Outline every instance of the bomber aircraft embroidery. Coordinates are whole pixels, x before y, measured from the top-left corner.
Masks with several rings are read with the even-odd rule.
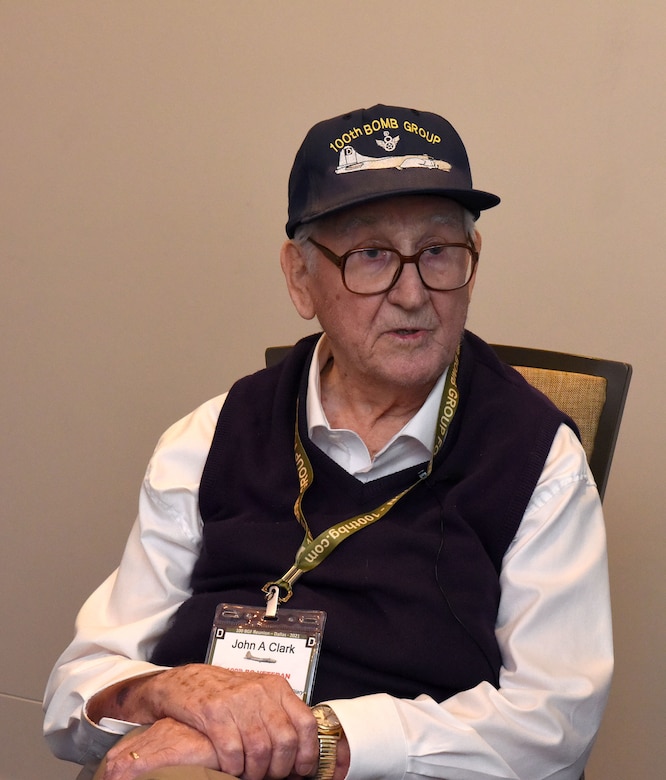
[[[370,157],[359,154],[353,147],[348,145],[341,150],[338,167],[334,170],[336,174],[341,174],[363,170],[394,168],[400,170],[408,168],[420,168],[437,169],[449,172],[452,166],[447,162],[436,159],[426,154],[414,155],[401,155],[378,158]]]

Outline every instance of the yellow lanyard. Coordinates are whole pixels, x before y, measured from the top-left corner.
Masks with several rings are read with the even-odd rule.
[[[302,574],[315,568],[343,541],[358,531],[374,523],[385,515],[399,500],[430,475],[435,457],[441,448],[458,405],[459,395],[457,387],[457,377],[459,362],[459,349],[448,373],[440,403],[434,447],[427,469],[420,471],[416,482],[369,513],[358,515],[330,527],[314,539],[302,509],[304,495],[315,479],[311,463],[303,445],[298,429],[299,411],[297,401],[294,450],[296,467],[299,479],[299,494],[294,505],[294,515],[306,534],[297,553],[294,565],[278,580],[266,583],[262,589],[266,596],[267,605],[265,618],[276,618],[278,605],[291,599],[294,583]]]

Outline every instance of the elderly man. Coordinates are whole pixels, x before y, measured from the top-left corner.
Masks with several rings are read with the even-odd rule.
[[[380,105],[321,122],[308,133],[296,157],[290,179],[288,237],[280,258],[291,298],[301,317],[318,320],[324,334],[302,339],[279,365],[247,377],[170,428],[157,446],[143,483],[138,516],[119,568],[89,599],[78,616],[76,636],[52,672],[46,695],[46,735],[55,753],[64,758],[93,765],[106,756],[95,777],[113,780],[234,776],[249,780],[303,776],[329,780],[384,778],[578,778],[586,762],[607,697],[612,660],[604,530],[598,494],[572,423],[464,327],[482,245],[475,220],[500,198],[473,188],[466,150],[452,125],[436,114]]]

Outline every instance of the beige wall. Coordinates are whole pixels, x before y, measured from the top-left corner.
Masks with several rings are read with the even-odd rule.
[[[664,180],[666,13],[662,2],[615,0],[374,1],[106,2],[0,1],[0,276],[2,604],[1,720],[0,778],[73,777],[74,767],[49,760],[38,737],[40,698],[49,668],[70,637],[75,611],[86,594],[114,567],[133,517],[138,484],[155,440],[168,424],[261,363],[265,344],[290,342],[310,329],[293,314],[276,262],[286,213],[286,178],[303,131],[319,119],[378,101],[443,112],[459,128],[470,150],[477,185],[504,195],[501,207],[481,218],[484,250],[470,326],[488,340],[574,351],[632,362],[634,377],[606,500],[617,649],[617,673],[612,699],[588,773],[590,780],[659,777],[665,764],[663,441],[666,228]]]

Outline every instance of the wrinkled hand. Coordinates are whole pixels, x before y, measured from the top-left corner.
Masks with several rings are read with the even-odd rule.
[[[250,672],[233,672],[207,664],[190,664],[129,682],[116,692],[115,705],[110,701],[99,702],[98,708],[108,715],[140,723],[155,723],[155,736],[164,737],[162,726],[157,730],[158,723],[163,720],[187,726],[206,739],[202,743],[189,731],[178,732],[173,749],[181,750],[179,740],[183,740],[183,755],[201,754],[203,761],[177,760],[174,764],[195,763],[211,766],[210,745],[214,752],[213,767],[246,780],[278,780],[294,774],[304,777],[315,773],[318,762],[318,746],[316,722],[309,707],[297,696],[283,677]],[[126,740],[122,742],[125,755],[112,758],[124,767],[132,749],[141,757],[133,763],[138,764],[144,760],[142,751],[150,753],[151,747],[125,747]],[[107,780],[131,780],[136,774],[111,774]]]
[[[215,749],[208,738],[193,728],[170,718],[163,718],[144,730],[133,732],[108,751],[105,761],[103,780],[132,780],[145,772],[166,766],[189,765],[202,766],[213,769],[219,769]],[[139,757],[134,759],[133,754]]]

